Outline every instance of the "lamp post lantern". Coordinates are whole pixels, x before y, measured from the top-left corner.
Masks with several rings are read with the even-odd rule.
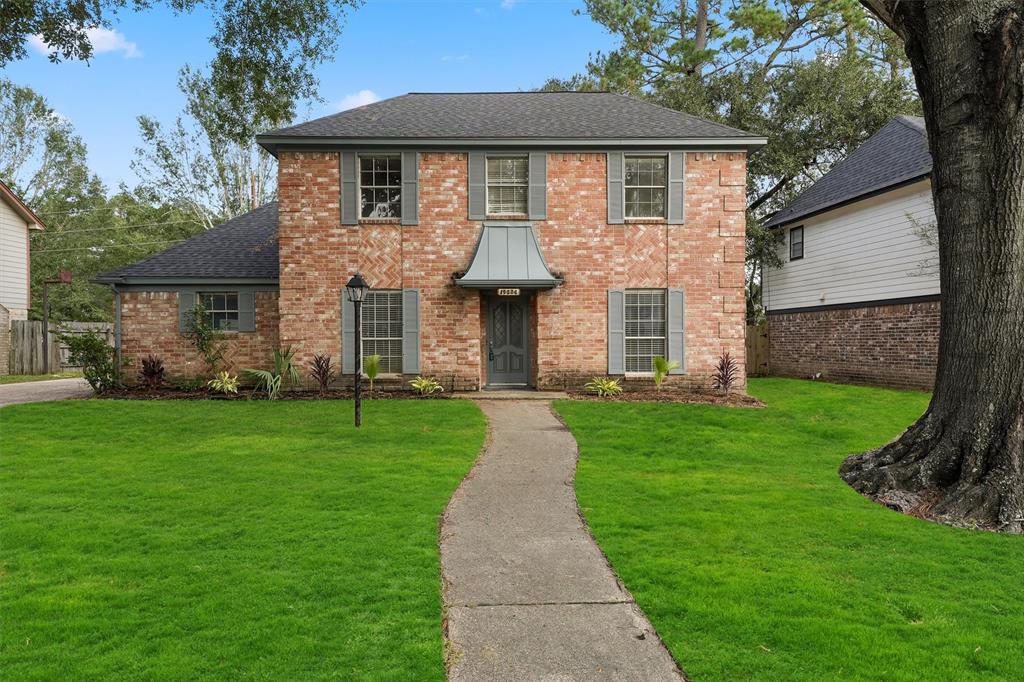
[[[362,371],[361,352],[361,304],[365,299],[369,286],[358,272],[346,283],[346,293],[354,308],[354,365],[355,369],[354,388],[354,400],[355,426],[359,427],[361,423],[361,377]]]

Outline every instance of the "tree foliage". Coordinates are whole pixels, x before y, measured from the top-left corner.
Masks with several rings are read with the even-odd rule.
[[[48,46],[50,61],[88,60],[94,55],[89,30],[99,27],[110,27],[122,11],[142,12],[162,4],[177,13],[190,13],[200,9],[211,12],[216,29],[210,41],[215,50],[209,83],[214,94],[229,106],[215,114],[222,135],[242,143],[258,131],[248,126],[254,121],[292,119],[296,102],[317,97],[318,82],[314,74],[316,67],[332,58],[342,28],[345,11],[360,6],[363,0],[223,0],[219,2],[199,0],[21,0],[3,3],[0,12],[0,66],[27,56],[26,39],[36,35]]]

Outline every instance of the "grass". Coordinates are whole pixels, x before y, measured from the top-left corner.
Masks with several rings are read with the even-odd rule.
[[[351,425],[351,402],[151,402],[83,401],[6,407],[0,413],[3,435],[0,463],[0,526],[2,530],[0,664],[5,679],[444,679],[437,530],[440,513],[481,449],[486,428],[483,416],[470,401],[364,401],[364,425],[358,433]]]
[[[0,375],[0,385],[52,380],[57,379],[81,377],[82,373],[79,371],[64,371],[59,373],[34,375]]]
[[[661,405],[560,401],[557,405],[579,443],[581,454],[576,480],[579,502],[597,540],[682,667],[696,680],[926,680],[1019,679],[1024,669],[1024,538],[953,529],[897,514],[858,495],[838,478],[837,469],[845,455],[879,446],[897,435],[927,408],[927,394],[776,379],[751,381],[750,392],[768,404],[764,410],[690,405]]]

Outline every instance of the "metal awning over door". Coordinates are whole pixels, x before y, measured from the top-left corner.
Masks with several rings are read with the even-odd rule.
[[[563,281],[551,273],[545,262],[535,233],[530,223],[513,223],[489,224],[485,223],[470,265],[466,273],[454,281],[458,286],[473,289],[515,288],[522,289],[547,289],[560,285]]]

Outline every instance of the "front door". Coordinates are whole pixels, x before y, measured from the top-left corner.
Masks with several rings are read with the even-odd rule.
[[[526,385],[528,381],[528,301],[520,298],[506,298],[497,297],[489,299],[488,314],[488,385]]]

